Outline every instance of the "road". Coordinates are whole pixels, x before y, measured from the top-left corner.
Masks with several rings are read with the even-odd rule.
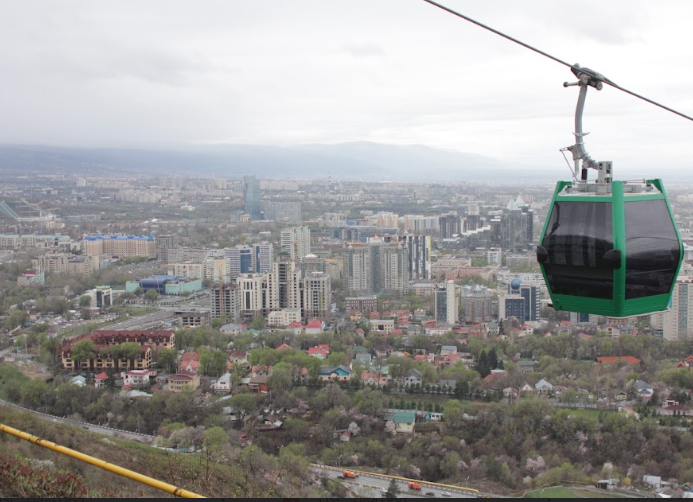
[[[344,483],[347,487],[362,497],[380,497],[389,486],[391,479],[386,477],[375,475],[360,474],[359,477],[353,480],[338,480]],[[406,481],[397,481],[401,497],[412,498],[441,498],[445,497],[456,498],[477,498],[476,494],[470,491],[466,492],[461,490],[443,489],[432,485],[428,485],[423,481],[415,481],[424,486],[420,492],[409,490]],[[310,468],[316,472],[323,473],[332,479],[336,479],[341,475],[343,470],[335,467],[314,465]],[[434,494],[427,497],[426,493]]]
[[[133,441],[141,442],[149,444],[154,440],[153,436],[101,426],[91,424],[84,422],[80,422],[43,413],[32,410],[0,399],[0,406],[6,406],[15,408],[33,414],[39,418],[55,423],[59,423],[82,428],[89,431]]]
[[[173,310],[162,310],[157,312],[140,316],[128,318],[127,320],[110,326],[106,329],[113,330],[144,329],[157,325],[167,319],[172,318],[174,314]]]

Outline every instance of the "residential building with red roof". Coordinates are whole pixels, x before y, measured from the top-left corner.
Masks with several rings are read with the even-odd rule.
[[[101,388],[105,387],[109,376],[106,372],[103,372],[95,376],[95,387],[97,388]]]
[[[157,350],[163,348],[173,348],[175,343],[175,333],[171,330],[99,330],[70,340],[62,345],[61,350],[62,368],[68,370],[75,370],[80,369],[90,371],[147,369],[152,366],[152,350]],[[84,340],[91,340],[95,348],[94,358],[81,361],[78,367],[71,357],[71,351],[74,344]],[[111,353],[112,348],[123,343],[136,343],[140,345],[141,349],[139,357],[131,359],[123,358]]]
[[[310,356],[320,359],[325,359],[329,354],[329,350],[325,350],[324,348],[320,347],[311,347],[310,349],[309,347],[307,354]]]
[[[616,364],[620,362],[623,362],[629,365],[640,364],[641,360],[632,356],[609,356],[607,357],[597,357],[596,361],[602,364]]]

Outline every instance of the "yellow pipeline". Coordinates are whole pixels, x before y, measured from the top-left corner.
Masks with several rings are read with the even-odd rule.
[[[9,434],[71,457],[133,480],[172,494],[179,497],[188,498],[207,498],[198,494],[176,487],[172,485],[118,466],[54,443],[2,424],[0,424],[0,430]]]

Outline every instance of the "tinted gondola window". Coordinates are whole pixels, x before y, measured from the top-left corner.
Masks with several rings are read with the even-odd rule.
[[[627,201],[625,205],[626,255],[626,300],[669,293],[672,284],[674,280],[680,259],[680,249],[677,234],[665,200]]]
[[[612,212],[611,204],[607,202],[587,202],[555,201],[542,246],[548,251],[548,258],[544,263],[544,267],[552,293],[602,299],[613,299],[613,265],[604,259],[604,254],[613,249]]]

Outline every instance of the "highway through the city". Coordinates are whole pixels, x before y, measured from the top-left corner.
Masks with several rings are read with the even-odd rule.
[[[339,479],[345,469],[331,466],[322,466],[313,464],[310,468],[315,472],[322,473],[330,478],[338,480],[360,497],[382,497],[389,486],[392,478],[388,476],[372,473],[368,474],[358,470],[359,476],[354,479]],[[408,489],[408,482],[403,480],[397,480],[400,496],[408,498],[477,498],[478,496],[475,490],[461,488],[443,488],[434,484],[423,481],[414,481],[422,486],[421,491]]]

